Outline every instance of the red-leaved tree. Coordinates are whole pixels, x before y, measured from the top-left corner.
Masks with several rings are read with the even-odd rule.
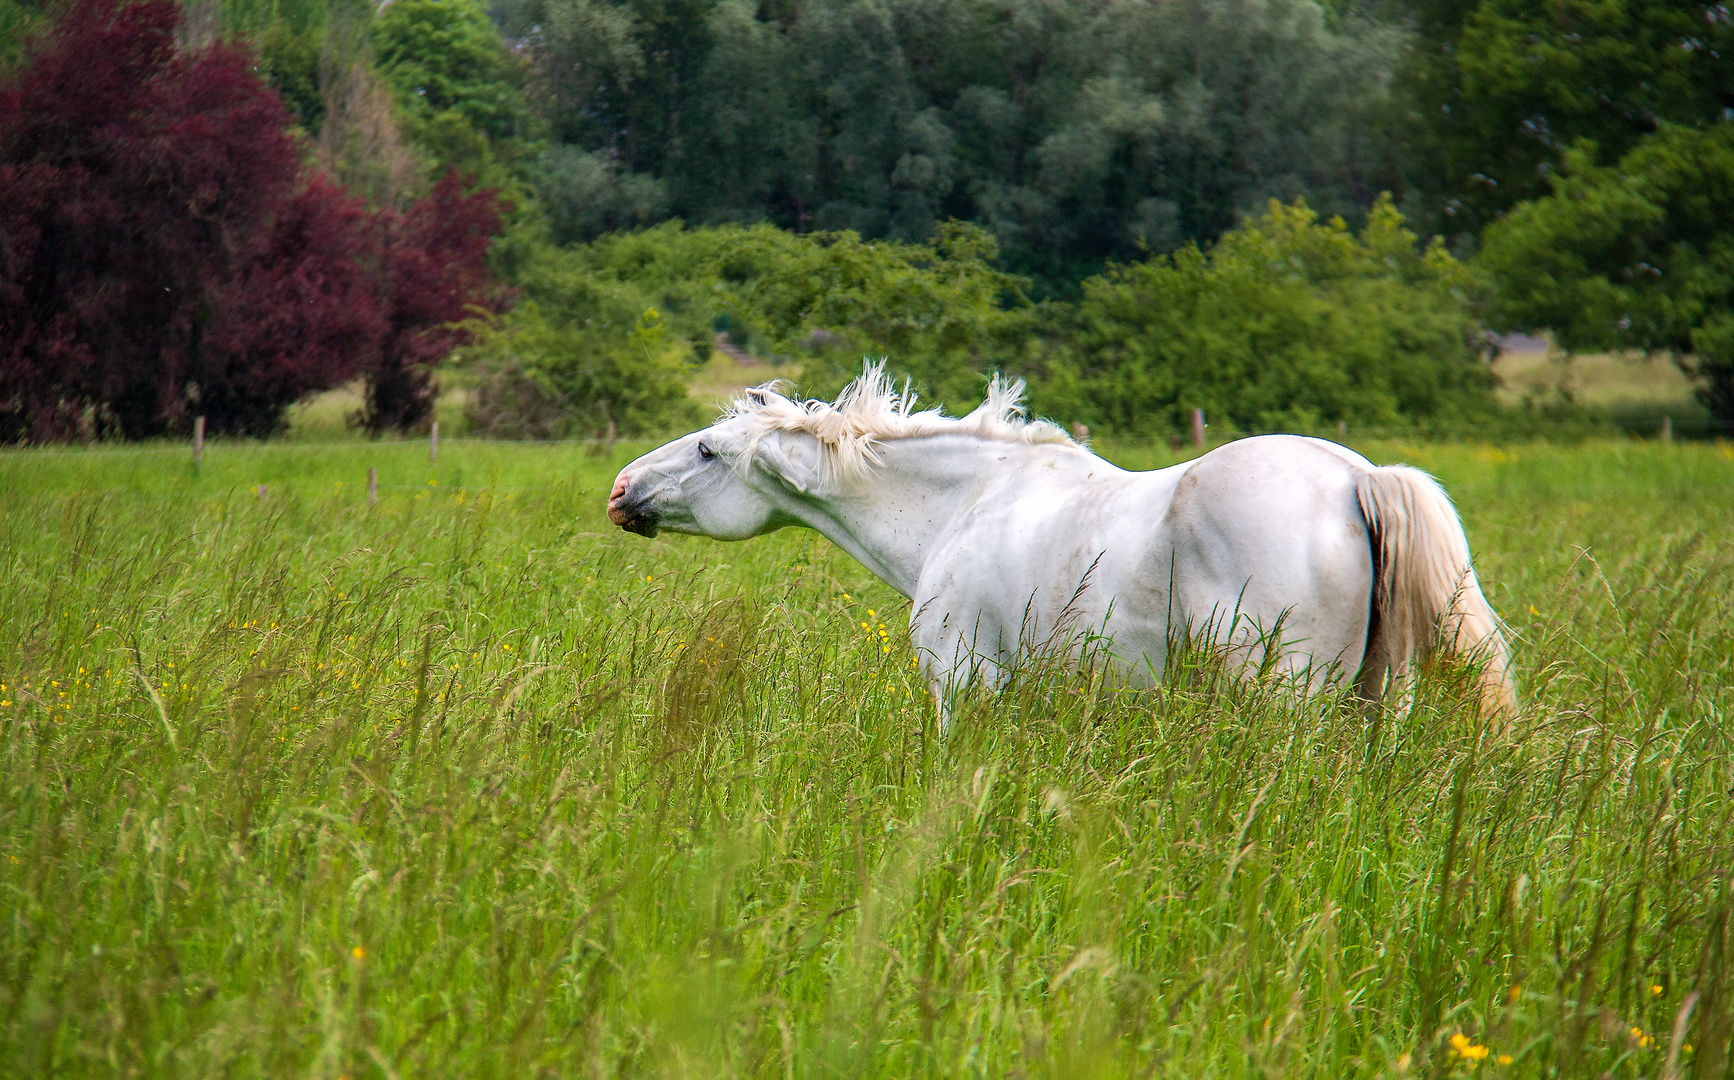
[[[485,257],[494,237],[501,232],[501,206],[491,190],[466,195],[459,175],[453,172],[435,186],[430,194],[401,215],[382,215],[384,253],[382,298],[386,329],[377,361],[368,372],[368,397],[362,420],[370,431],[417,428],[430,415],[434,393],[433,366],[465,341],[465,331],[456,325],[498,305],[503,296],[491,288]]]
[[[75,0],[14,82],[0,87],[0,440],[13,441],[115,434],[134,439],[184,427],[194,413],[205,415],[213,431],[262,435],[279,429],[289,403],[362,374],[387,394],[370,393],[369,426],[415,423],[427,410],[431,381],[424,369],[457,342],[447,323],[491,299],[483,258],[499,217],[491,192],[464,197],[453,178],[404,215],[369,210],[327,180],[311,175],[290,132],[290,112],[254,72],[250,54],[227,44],[183,54],[174,41],[181,10],[172,0]],[[461,242],[422,222],[442,206],[458,211]],[[443,304],[420,298],[443,286]],[[387,413],[372,402],[402,399]]]
[[[284,407],[313,391],[343,384],[376,360],[387,326],[378,302],[377,229],[372,214],[324,177],[317,177],[277,212],[269,234],[254,257],[233,278],[215,285],[209,322],[200,341],[197,409],[220,430],[267,435],[281,425]]]

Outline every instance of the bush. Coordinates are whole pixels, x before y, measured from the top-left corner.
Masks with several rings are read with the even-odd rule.
[[[910,377],[924,396],[954,405],[980,400],[985,375],[1014,354],[1015,339],[1030,330],[1032,309],[1022,293],[1022,280],[995,269],[998,248],[992,234],[977,226],[955,221],[942,224],[927,244],[864,240],[852,231],[795,236],[768,229],[752,230],[731,253],[737,282],[730,293],[734,306],[784,350],[802,356],[801,391],[827,398],[860,372],[863,354],[884,355],[892,372]]]
[[[479,382],[466,410],[472,431],[499,437],[534,438],[655,434],[696,424],[700,411],[685,391],[688,347],[672,338],[660,313],[641,289],[600,274],[566,252],[544,251],[528,268],[522,282],[523,303],[490,326],[465,357],[479,369]]]
[[[588,244],[568,249],[561,256],[574,273],[583,273],[598,288],[633,295],[633,312],[655,306],[666,320],[670,333],[691,342],[703,356],[719,319],[739,318],[740,305],[734,294],[741,284],[755,280],[770,268],[772,260],[754,256],[749,248],[789,235],[769,226],[740,227],[731,225],[689,229],[679,222],[669,222],[646,230],[607,234]]]
[[[1437,240],[1421,248],[1387,196],[1380,199],[1358,237],[1338,218],[1321,224],[1301,200],[1288,207],[1273,201],[1264,217],[1248,221],[1207,251],[1193,246],[1087,280],[1081,304],[1054,328],[1062,339],[1033,370],[1033,404],[1046,413],[1126,436],[1181,430],[1193,408],[1202,408],[1214,423],[1243,430],[1306,429],[1337,421],[1389,425],[1474,416],[1492,409],[1492,375],[1479,353],[1478,327],[1469,306],[1469,277]]]
[[[863,356],[886,356],[894,374],[909,377],[924,398],[960,411],[979,401],[986,376],[999,369],[1028,377],[1034,410],[1107,433],[1144,436],[1183,428],[1191,408],[1204,408],[1215,425],[1244,430],[1314,428],[1340,421],[1397,426],[1470,420],[1492,410],[1492,376],[1481,355],[1467,272],[1437,242],[1422,247],[1385,198],[1356,235],[1339,218],[1323,223],[1303,203],[1276,205],[1208,251],[1190,248],[1088,279],[1079,305],[1029,303],[1022,280],[999,270],[993,236],[972,224],[947,222],[927,244],[864,240],[852,231],[796,235],[764,225],[688,229],[676,222],[546,254],[525,288],[537,305],[513,317],[494,345],[476,422],[483,430],[549,431],[549,413],[586,416],[575,428],[652,430],[673,420],[656,402],[672,402],[684,346],[663,344],[664,355],[628,344],[640,313],[655,308],[669,333],[704,350],[716,322],[726,319],[731,335],[798,363],[800,393],[827,398],[859,372]],[[653,380],[643,404],[629,404],[626,387],[639,376]]]

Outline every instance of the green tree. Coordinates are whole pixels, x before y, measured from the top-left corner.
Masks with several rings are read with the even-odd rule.
[[[1734,425],[1734,123],[1701,130],[1669,125],[1610,165],[1597,165],[1593,146],[1568,154],[1564,172],[1553,179],[1553,194],[1521,205],[1486,230],[1478,265],[1495,283],[1492,322],[1503,329],[1552,330],[1563,347],[1579,350],[1628,349],[1667,353],[1698,382],[1700,398],[1721,421]]]
[[[1404,80],[1418,113],[1409,131],[1413,178],[1426,193],[1442,227],[1454,232],[1473,232],[1519,202],[1548,194],[1551,174],[1564,163],[1566,152],[1586,139],[1594,162],[1612,163],[1663,122],[1699,126],[1719,123],[1734,106],[1734,21],[1726,5],[1695,0],[1420,0],[1408,5],[1418,23],[1415,55]]]
[[[0,0],[0,72],[10,68],[22,58],[23,47],[28,37],[40,27],[44,18],[44,4],[39,0]]]
[[[325,36],[324,27],[311,27],[297,31],[288,20],[279,20],[272,23],[259,38],[258,44],[261,73],[294,112],[303,129],[316,135],[320,130],[327,111],[319,77]]]
[[[521,74],[483,6],[476,0],[397,0],[382,11],[373,24],[371,35],[374,65],[394,91],[406,118],[409,136],[435,159],[437,172],[457,167],[498,185],[505,180],[496,166],[513,165],[520,151],[516,143],[527,136],[529,116],[521,90]]]
[[[642,173],[666,186],[669,213],[697,223],[770,221],[793,231],[842,232],[921,243],[946,219],[972,220],[994,233],[1006,270],[1037,276],[1060,290],[1113,259],[1215,236],[1270,197],[1306,196],[1328,211],[1359,215],[1396,174],[1386,86],[1405,42],[1402,32],[1358,15],[1328,12],[1311,0],[1194,0],[1157,4],[1134,0],[766,0],[545,0],[528,39],[537,70],[533,96],[557,139],[603,158],[623,186]]]
[[[1147,435],[1181,430],[1194,407],[1232,430],[1306,429],[1338,421],[1385,425],[1465,418],[1491,409],[1491,376],[1477,349],[1478,327],[1468,307],[1469,274],[1436,240],[1421,247],[1387,196],[1376,203],[1359,235],[1338,218],[1323,223],[1301,200],[1287,207],[1273,201],[1264,216],[1226,234],[1209,250],[1190,245],[1171,255],[1117,268],[1083,283],[1083,299],[1065,327],[1065,338],[1038,368],[1033,402],[1042,412],[1118,434]]]
[[[534,186],[548,226],[549,238],[558,244],[586,241],[611,232],[643,227],[663,219],[669,203],[665,183],[648,175],[623,171],[606,153],[586,151],[570,145],[554,145],[545,150],[534,170]]]

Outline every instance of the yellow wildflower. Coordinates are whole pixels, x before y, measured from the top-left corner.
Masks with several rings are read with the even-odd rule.
[[[1456,1053],[1467,1060],[1477,1062],[1489,1056],[1489,1049],[1483,1045],[1473,1043],[1469,1038],[1461,1033],[1451,1035],[1450,1043]]]

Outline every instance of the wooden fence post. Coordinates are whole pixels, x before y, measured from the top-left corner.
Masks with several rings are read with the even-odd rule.
[[[1202,448],[1205,444],[1206,421],[1204,411],[1200,409],[1194,409],[1192,413],[1191,428],[1191,436],[1194,447]]]
[[[1671,416],[1665,415],[1662,419],[1660,435],[1662,441],[1667,442],[1671,442],[1672,438],[1672,429]]]
[[[204,448],[206,425],[206,417],[202,415],[195,417],[193,441],[193,459],[195,466],[201,465]]]
[[[430,443],[430,464],[436,464],[437,460],[439,437],[439,424],[437,420],[431,424]]]
[[[376,467],[369,467],[367,477],[367,503],[369,507],[375,506],[377,501],[378,478]]]

